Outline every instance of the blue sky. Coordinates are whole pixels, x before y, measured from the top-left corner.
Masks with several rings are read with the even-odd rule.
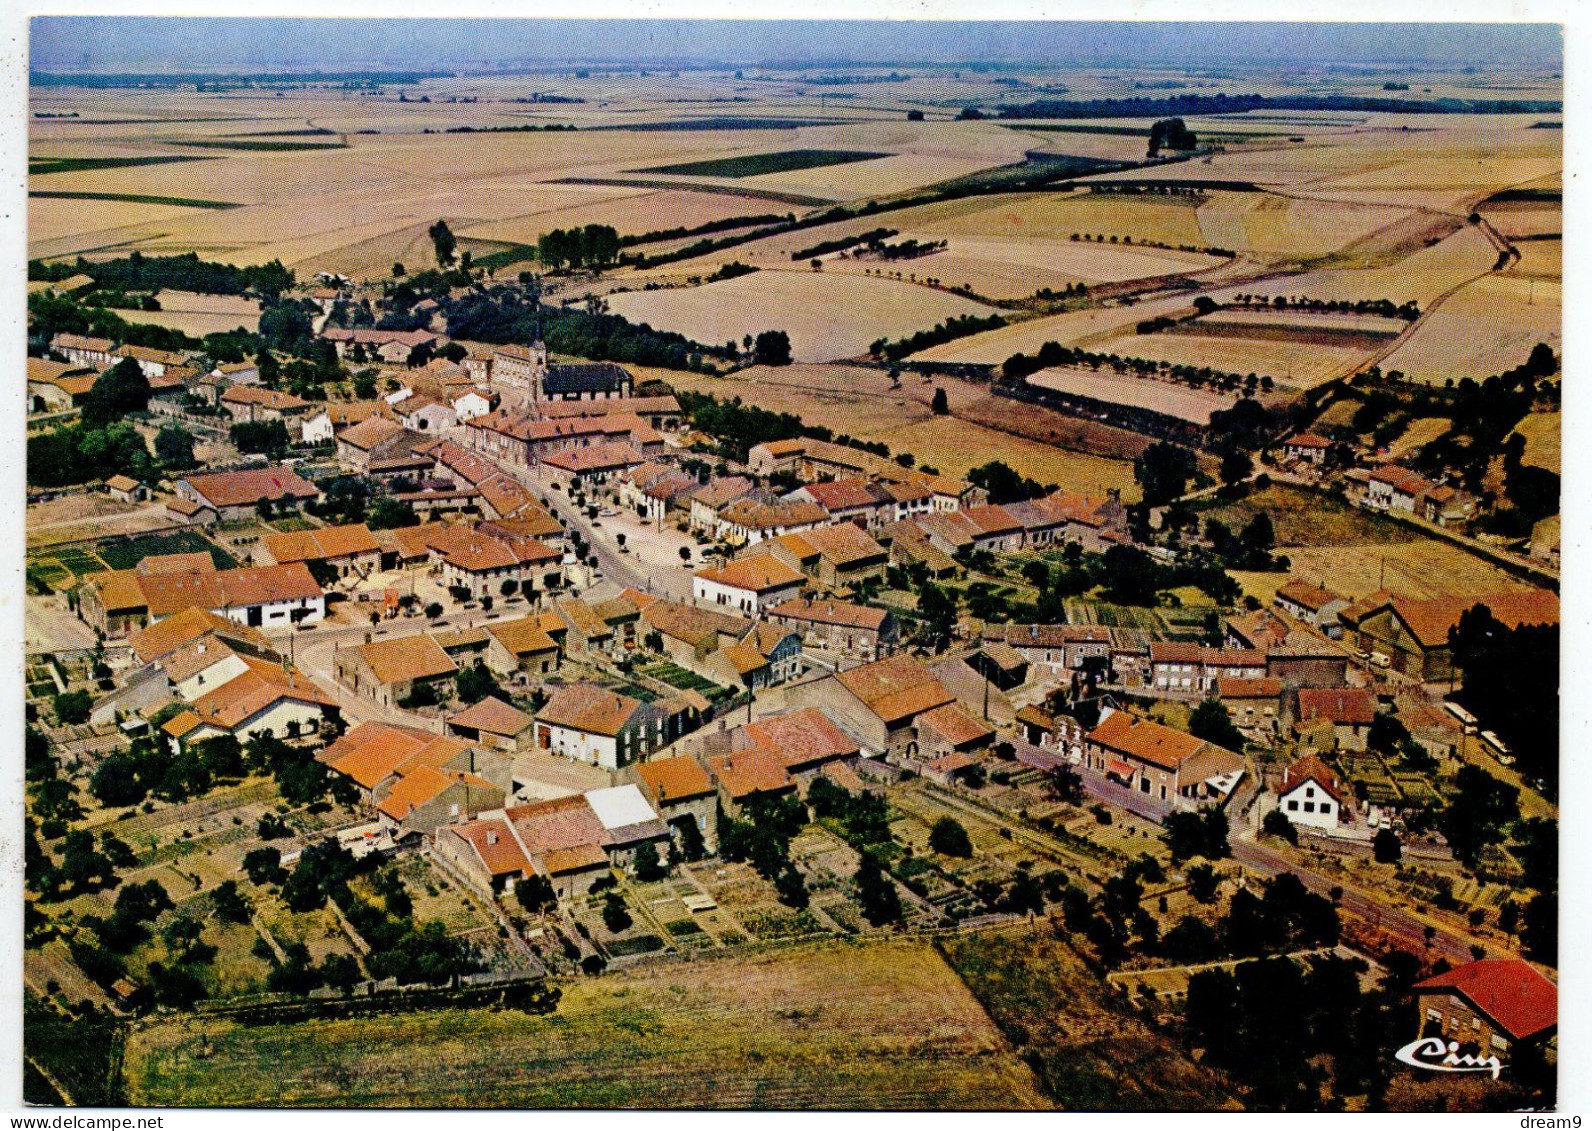
[[[1562,52],[1559,28],[1548,24],[1336,24],[1049,22],[1043,23],[576,20],[240,19],[111,17],[39,17],[32,20],[31,64],[35,69],[154,70],[230,67],[303,69],[375,65],[420,69],[589,61],[778,63],[782,62],[955,63],[970,62],[1057,63],[1154,62],[1233,64],[1420,62],[1487,65],[1502,62],[1557,68]]]

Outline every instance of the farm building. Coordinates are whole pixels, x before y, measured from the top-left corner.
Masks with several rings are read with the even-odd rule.
[[[586,892],[593,880],[615,868],[630,868],[640,844],[651,843],[665,856],[672,833],[635,785],[624,785],[486,813],[472,822],[440,828],[434,849],[475,889],[485,895],[510,889],[515,880],[537,874],[548,878],[559,898],[568,900]]]
[[[536,718],[536,748],[613,771],[645,757],[659,744],[656,714],[648,705],[624,695],[589,684],[577,683],[558,688]]]
[[[1518,958],[1484,958],[1426,978],[1413,986],[1421,1034],[1480,1047],[1479,1055],[1505,1057],[1523,1043],[1544,1044],[1557,1032],[1557,986],[1535,967]]]
[[[1084,737],[1084,758],[1088,767],[1173,808],[1223,798],[1237,785],[1248,765],[1241,755],[1204,740],[1114,708],[1105,708],[1097,726]]]
[[[1419,600],[1382,593],[1344,609],[1341,617],[1358,650],[1386,658],[1391,670],[1430,683],[1448,680],[1456,674],[1448,638],[1449,630],[1458,625],[1461,614],[1477,605],[1486,606],[1497,620],[1509,627],[1559,623],[1558,595],[1543,589],[1520,589],[1472,596],[1431,598]]]
[[[677,829],[683,821],[694,824],[708,852],[717,853],[717,796],[715,784],[701,764],[691,757],[682,755],[643,763],[637,767],[637,784],[660,818]]]
[[[209,553],[147,557],[131,569],[86,575],[79,591],[79,616],[108,638],[120,637],[194,606],[250,626],[283,626],[321,621],[325,614],[324,593],[303,564],[216,570]]]
[[[276,565],[298,562],[321,567],[336,577],[363,576],[379,568],[381,563],[381,546],[365,524],[361,523],[266,535],[255,546],[253,556],[257,564]]]
[[[533,736],[533,718],[500,698],[490,696],[447,718],[447,733],[478,745],[516,754],[531,748]]]
[[[391,709],[411,697],[418,685],[452,679],[458,669],[454,661],[429,634],[417,634],[412,636],[386,639],[359,646],[337,648],[334,653],[334,665],[337,679],[358,694]]]
[[[868,661],[880,659],[893,653],[899,644],[899,625],[892,613],[887,610],[830,600],[815,601],[797,598],[764,608],[763,613],[773,623],[786,626],[802,634],[807,645],[837,652],[847,657]]]
[[[1320,748],[1362,751],[1366,750],[1371,725],[1378,711],[1377,700],[1370,690],[1362,688],[1300,688],[1293,692],[1292,726],[1302,743]]]
[[[294,506],[320,497],[319,489],[295,473],[284,468],[273,466],[243,470],[193,475],[176,480],[175,493],[181,498],[213,508],[221,521],[235,521],[252,517],[262,502]]]

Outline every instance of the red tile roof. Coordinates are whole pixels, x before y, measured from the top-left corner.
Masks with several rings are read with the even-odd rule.
[[[1087,737],[1088,741],[1111,751],[1175,771],[1179,765],[1207,744],[1201,739],[1151,721],[1138,718],[1118,709],[1104,719]]]
[[[290,470],[273,466],[261,468],[188,476],[183,480],[206,501],[217,507],[253,505],[262,499],[276,500],[285,497],[308,499],[318,497],[319,489]]]
[[[1557,986],[1530,964],[1520,959],[1488,958],[1460,966],[1416,983],[1416,991],[1446,989],[1460,993],[1510,1035],[1517,1039],[1528,1038],[1557,1024]]]
[[[1279,795],[1290,792],[1307,781],[1313,782],[1320,787],[1342,807],[1345,803],[1342,784],[1335,774],[1315,754],[1308,754],[1298,759],[1285,769],[1278,791]]]
[[[1301,688],[1298,692],[1298,719],[1302,724],[1317,720],[1331,721],[1335,725],[1369,726],[1378,711],[1377,699],[1369,690],[1361,688]]]
[[[531,716],[496,697],[489,696],[449,718],[450,725],[476,730],[491,734],[505,736],[516,736],[534,725]]]

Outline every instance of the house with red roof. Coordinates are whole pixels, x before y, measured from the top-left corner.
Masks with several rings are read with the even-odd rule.
[[[1277,788],[1279,808],[1291,822],[1330,831],[1346,820],[1353,811],[1354,799],[1347,786],[1315,754],[1306,754],[1287,767]]]
[[[1478,1046],[1480,1056],[1496,1056],[1503,1059],[1522,1043],[1545,1044],[1557,1031],[1557,985],[1534,966],[1519,958],[1484,958],[1427,978],[1413,986],[1423,1035],[1440,1037],[1448,1041]]]
[[[1370,728],[1378,711],[1377,698],[1366,688],[1300,688],[1295,691],[1292,710],[1293,729],[1305,744],[1318,748],[1363,751],[1367,748]]]
[[[1226,796],[1234,789],[1248,768],[1244,756],[1192,735],[1116,709],[1105,708],[1096,727],[1084,737],[1084,765],[1170,807],[1192,805]]]

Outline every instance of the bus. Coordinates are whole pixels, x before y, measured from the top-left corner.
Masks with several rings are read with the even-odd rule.
[[[1478,719],[1459,704],[1452,702],[1444,702],[1445,709],[1462,724],[1463,732],[1468,735],[1477,733],[1478,727]]]
[[[1513,765],[1515,760],[1510,750],[1500,737],[1491,731],[1483,731],[1480,736],[1483,744],[1501,765],[1508,766]]]

